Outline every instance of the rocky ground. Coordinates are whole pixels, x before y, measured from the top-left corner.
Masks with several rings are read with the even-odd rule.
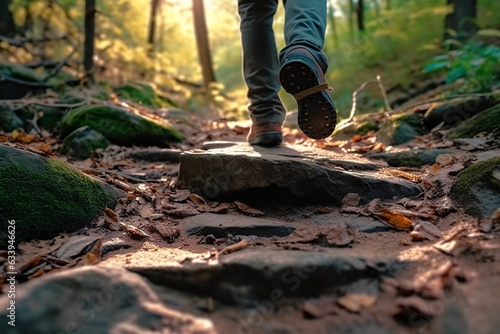
[[[61,173],[50,161],[58,160],[104,183],[58,183],[62,199],[85,211],[104,212],[90,224],[78,220],[79,214],[53,217],[58,208],[45,205],[43,192],[29,208],[55,221],[38,231],[20,234],[27,241],[17,245],[16,266],[17,273],[15,327],[0,321],[1,333],[402,333],[496,333],[499,326],[500,291],[496,287],[500,282],[500,142],[496,131],[478,131],[470,136],[455,135],[461,125],[424,132],[399,145],[390,142],[400,135],[368,131],[363,123],[343,140],[311,141],[302,136],[292,125],[285,128],[285,144],[277,148],[251,147],[244,142],[249,123],[223,120],[200,122],[194,126],[185,120],[177,124],[187,139],[168,148],[118,146],[111,140],[85,159],[51,153],[64,145],[61,140],[19,138],[19,134],[8,134],[1,139],[0,162],[13,161],[20,151],[37,161],[37,171],[49,166],[50,172]],[[1,253],[4,270],[0,311],[3,320],[9,315],[8,252]],[[97,203],[73,196],[71,190],[85,185],[105,194]],[[44,189],[49,177],[35,186]],[[17,225],[29,223],[14,216]],[[23,211],[13,211],[5,206],[2,214]],[[46,240],[32,240],[43,233]],[[80,146],[71,146],[76,154]],[[34,181],[38,174],[28,174]]]

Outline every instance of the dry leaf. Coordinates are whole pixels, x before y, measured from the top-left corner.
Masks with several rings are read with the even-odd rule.
[[[228,208],[229,209],[231,204],[229,203],[222,203],[218,205],[210,210],[209,212],[213,213],[224,214],[228,212]]]
[[[140,239],[144,238],[149,237],[149,235],[140,229],[132,225],[121,222],[120,225],[121,228],[126,232],[133,238],[140,238]]]
[[[453,158],[451,154],[442,154],[438,156],[437,157],[435,161],[438,164],[441,166],[445,166],[449,165],[453,163]]]
[[[20,265],[17,270],[18,273],[21,274],[37,266],[41,263],[42,258],[40,254],[36,254],[30,258],[25,262]]]
[[[347,207],[357,207],[359,204],[361,198],[360,194],[354,193],[349,193],[345,195],[341,202],[341,206],[342,208]]]
[[[329,208],[323,207],[316,209],[316,213],[321,214],[325,214],[333,212],[333,210]]]
[[[399,230],[408,230],[410,229],[412,225],[412,221],[398,212],[392,211],[386,209],[382,209],[382,210],[374,214],[377,216],[382,219],[382,221],[390,226]]]
[[[264,216],[264,212],[261,211],[253,208],[244,203],[237,201],[234,202],[238,208],[241,212],[250,216]]]
[[[354,239],[354,235],[355,235],[354,231],[350,226],[343,222],[335,223],[325,228],[320,230],[320,235],[324,236],[328,245],[333,246],[346,246],[351,243]]]
[[[362,310],[370,307],[376,303],[378,297],[373,295],[361,294],[350,293],[338,299],[337,302],[338,304],[349,311],[354,313],[358,313]]]
[[[164,223],[158,223],[154,225],[154,227],[162,237],[162,238],[166,240],[167,242],[172,243],[180,236],[180,232],[177,226],[169,226],[168,224]]]
[[[118,218],[115,212],[112,210],[106,207],[104,210],[105,213],[107,217],[109,217],[112,221],[117,222],[118,220]]]
[[[94,243],[94,244],[92,248],[89,252],[84,255],[80,261],[78,261],[77,266],[91,265],[95,265],[101,262],[102,256],[102,241],[101,239]]]
[[[165,207],[162,211],[172,217],[182,219],[190,216],[197,215],[200,213],[198,210],[187,204],[175,204],[177,205]]]
[[[192,193],[188,196],[190,200],[197,204],[203,205],[207,205],[207,204],[206,200],[202,197],[196,194]]]

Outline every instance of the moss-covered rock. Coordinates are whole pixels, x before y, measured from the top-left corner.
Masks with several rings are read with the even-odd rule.
[[[396,115],[389,117],[377,133],[378,140],[386,145],[398,145],[403,144],[411,140],[416,136],[421,135],[425,133],[422,123],[422,117],[418,114],[410,113],[412,114]]]
[[[154,87],[148,83],[137,82],[133,83],[128,83],[122,86],[117,89],[117,95],[122,98],[131,100],[135,102],[142,105],[151,107],[158,108],[167,106],[167,104],[157,93]]]
[[[63,139],[72,132],[80,127],[87,126],[102,134],[111,142],[118,145],[131,146],[135,145],[142,146],[168,146],[168,143],[174,141],[180,141],[184,138],[181,133],[173,128],[167,123],[161,123],[155,120],[140,116],[127,110],[115,107],[102,105],[92,105],[81,107],[68,111],[61,122],[61,135]]]
[[[461,205],[468,214],[478,217],[490,217],[496,209],[500,207],[500,157],[490,159],[476,163],[468,167],[458,175],[450,191],[450,196],[460,205]]]
[[[9,107],[5,106],[0,106],[0,130],[2,130],[6,132],[10,132],[16,129],[22,129],[24,128],[24,124],[21,118],[19,118],[17,114]]]
[[[378,131],[379,129],[379,125],[376,121],[371,119],[368,119],[358,124],[355,129],[355,134],[358,135],[362,136],[367,134],[368,132],[373,131]]]
[[[451,139],[464,138],[471,138],[482,132],[484,132],[497,135],[495,136],[500,138],[500,103],[488,109],[483,111],[471,118],[463,122],[458,126],[447,136]]]
[[[389,166],[398,167],[420,167],[426,165],[431,165],[435,163],[437,157],[442,154],[448,154],[453,153],[453,150],[447,149],[418,149],[416,150],[412,150],[390,153],[381,153],[369,154],[368,158],[377,160],[377,159],[386,161]]]
[[[5,249],[7,240],[7,228],[8,220],[15,220],[16,241],[51,238],[62,232],[73,232],[90,224],[102,211],[106,207],[114,207],[118,198],[126,196],[124,192],[90,177],[56,159],[43,157],[26,151],[0,144],[0,249]]]
[[[102,134],[92,129],[87,126],[84,126],[75,130],[64,139],[61,149],[61,153],[72,157],[79,160],[84,160],[91,156],[91,155],[96,149],[108,147],[110,143]]]
[[[19,64],[5,63],[0,63],[0,74],[13,78],[31,82],[41,82],[47,77],[47,73],[43,71],[41,72],[25,66]]]
[[[423,123],[429,130],[444,122],[445,127],[450,128],[458,125],[465,120],[470,118],[495,104],[495,99],[491,97],[472,97],[450,102],[446,102],[438,105],[428,110],[424,116]]]

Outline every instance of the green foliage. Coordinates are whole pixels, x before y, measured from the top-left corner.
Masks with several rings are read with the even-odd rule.
[[[487,92],[492,90],[493,86],[499,83],[500,75],[500,47],[492,45],[483,45],[472,43],[464,44],[457,50],[449,50],[444,54],[434,57],[432,62],[423,68],[424,72],[444,72],[447,74],[446,83],[453,83],[460,79],[465,79],[465,83],[458,88],[458,92]],[[450,44],[448,41],[448,45],[458,45],[457,41]]]

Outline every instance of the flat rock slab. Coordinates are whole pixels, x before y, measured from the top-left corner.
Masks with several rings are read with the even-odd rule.
[[[328,213],[330,214],[317,215],[312,218],[312,222],[318,225],[331,225],[332,223],[343,222],[365,233],[373,233],[393,231],[392,228],[378,221],[368,217],[358,216],[353,215],[349,216],[344,215],[340,217],[335,213]]]
[[[10,300],[6,294],[0,298],[1,316],[5,320],[0,322],[0,332],[13,334],[36,333],[195,333],[217,333],[210,320],[196,317],[176,311],[162,304],[158,296],[143,278],[127,270],[94,266],[89,266],[73,270],[67,270],[40,278],[17,287],[15,299],[15,327],[8,324],[9,305]]]
[[[206,236],[211,234],[218,238],[225,238],[228,234],[237,235],[252,235],[260,237],[274,237],[272,236],[283,237],[289,235],[295,230],[295,227],[287,225],[283,222],[276,220],[261,218],[247,217],[239,215],[221,215],[205,213],[184,219],[182,223],[184,229],[187,235]]]
[[[298,200],[308,202],[318,201],[339,204],[346,193],[360,193],[362,205],[375,198],[388,199],[395,197],[416,197],[421,191],[420,187],[406,180],[381,174],[374,170],[377,166],[365,159],[347,160],[328,151],[308,148],[282,146],[274,148],[253,147],[246,144],[238,144],[230,147],[197,152],[186,152],[182,154],[178,182],[179,187],[189,189],[211,199],[229,197],[250,196],[254,199],[269,200]]]
[[[291,297],[316,296],[322,293],[333,293],[338,292],[339,288],[360,280],[375,280],[380,274],[395,270],[396,261],[383,259],[371,260],[358,257],[340,256],[332,252],[309,252],[282,250],[246,250],[235,253],[221,256],[218,261],[199,263],[174,264],[158,266],[126,266],[126,268],[147,278],[154,283],[214,297],[226,303],[251,306],[254,301],[261,301],[276,298]]]

